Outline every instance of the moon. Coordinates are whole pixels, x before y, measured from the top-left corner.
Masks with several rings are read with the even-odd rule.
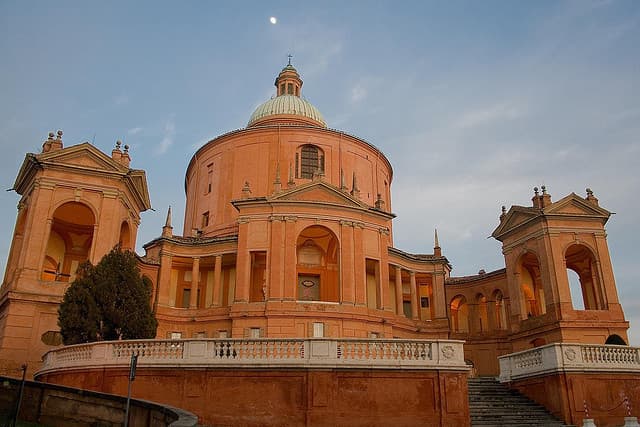
[[[272,17],[269,18],[270,23],[275,25],[277,22],[277,18],[272,16]]]

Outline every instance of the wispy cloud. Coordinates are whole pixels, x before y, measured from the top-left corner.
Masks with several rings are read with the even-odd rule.
[[[128,135],[136,135],[140,133],[143,129],[142,127],[136,127],[129,129],[127,132]]]
[[[499,122],[507,120],[512,120],[523,116],[523,112],[519,109],[512,105],[506,104],[499,104],[480,109],[474,110],[463,114],[455,123],[455,127],[464,129],[483,125],[495,122]]]
[[[160,155],[165,153],[174,142],[175,130],[175,125],[173,117],[171,117],[165,122],[163,133],[163,137],[160,143],[156,149],[156,154]]]
[[[113,99],[114,104],[118,106],[126,104],[129,102],[129,96],[125,94],[120,94],[116,96]]]

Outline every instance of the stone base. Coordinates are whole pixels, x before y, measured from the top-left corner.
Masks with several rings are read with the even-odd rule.
[[[468,426],[470,422],[467,395],[467,371],[363,369],[257,369],[185,368],[159,369],[139,367],[132,389],[133,397],[158,402],[185,409],[198,415],[201,423],[210,425],[313,426],[334,426],[338,425],[361,426]],[[46,373],[37,378],[41,381],[122,395],[126,395],[128,370],[120,368],[94,368]]]

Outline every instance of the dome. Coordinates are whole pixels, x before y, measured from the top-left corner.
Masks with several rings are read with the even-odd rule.
[[[282,119],[289,119],[286,121],[297,121],[307,123],[318,126],[325,127],[327,126],[319,110],[306,100],[298,96],[292,95],[284,94],[273,98],[258,106],[251,116],[247,126],[249,127],[279,118],[278,116],[283,116]]]

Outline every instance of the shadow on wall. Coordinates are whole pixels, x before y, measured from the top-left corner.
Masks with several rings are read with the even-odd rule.
[[[25,381],[25,385],[19,413],[18,420],[31,423],[38,423],[52,427],[75,426],[121,426],[124,421],[126,398],[119,396],[89,391],[39,382]],[[146,427],[156,426],[181,427],[192,427],[197,425],[197,417],[189,412],[159,404],[135,399],[131,399],[130,425]],[[20,390],[20,380],[0,376],[0,419],[12,420]]]

